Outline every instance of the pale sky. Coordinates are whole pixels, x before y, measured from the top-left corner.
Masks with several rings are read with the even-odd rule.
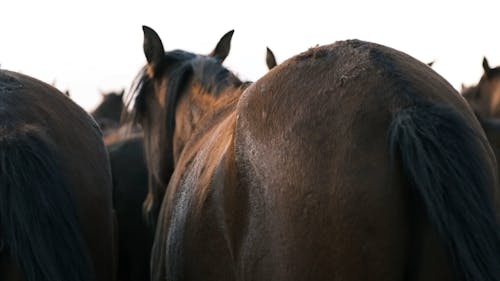
[[[54,83],[60,90],[69,90],[74,100],[87,110],[93,109],[100,101],[100,93],[129,87],[134,77],[145,62],[142,50],[142,25],[148,25],[158,32],[166,49],[183,49],[202,54],[209,53],[225,32],[235,28],[231,51],[225,65],[244,80],[255,80],[266,73],[265,56],[266,45],[271,48],[280,62],[311,47],[354,38],[381,44],[400,50],[424,62],[436,61],[433,68],[459,90],[461,83],[470,84],[477,82],[482,73],[481,59],[486,55],[492,67],[500,65],[500,1],[441,1],[437,0],[403,1],[382,0],[362,1],[320,1],[312,0],[290,1],[182,0],[101,1],[15,0],[0,0],[0,65],[4,69],[22,72],[49,83]]]

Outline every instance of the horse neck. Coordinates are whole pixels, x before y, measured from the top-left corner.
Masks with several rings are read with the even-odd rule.
[[[184,124],[185,127],[191,128],[190,132],[186,133],[181,130],[177,130],[173,137],[173,147],[174,163],[176,163],[185,147],[191,147],[192,144],[197,142],[207,134],[208,134],[217,127],[227,116],[235,111],[237,102],[247,85],[231,85],[218,94],[217,98],[205,103],[204,108],[191,105],[190,112],[201,112],[199,118],[190,124]],[[177,112],[178,115],[176,120],[181,120],[186,114],[186,112]],[[211,96],[208,92],[205,96]],[[175,128],[179,128],[177,124]]]

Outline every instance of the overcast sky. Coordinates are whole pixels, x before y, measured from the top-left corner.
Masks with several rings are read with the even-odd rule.
[[[142,50],[142,25],[148,25],[158,32],[167,50],[179,48],[205,54],[211,51],[221,36],[230,29],[235,29],[230,55],[224,64],[245,80],[256,80],[267,71],[265,64],[265,49],[268,45],[274,52],[279,62],[318,44],[322,45],[353,38],[379,43],[403,51],[424,62],[436,60],[433,68],[459,90],[461,83],[471,84],[477,82],[482,73],[481,61],[483,56],[487,57],[491,66],[500,65],[500,1],[441,1],[437,0],[403,1],[378,0],[372,1],[317,1],[313,0],[295,1],[258,1],[214,0],[192,1],[188,0],[140,1],[69,1],[41,0],[31,1],[16,0],[0,2],[0,65],[4,69],[22,72],[55,85],[62,90],[69,90],[74,100],[89,111],[100,101],[100,90],[105,92],[129,87],[136,74],[145,62]]]

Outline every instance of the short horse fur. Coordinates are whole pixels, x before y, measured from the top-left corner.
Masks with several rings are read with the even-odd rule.
[[[92,118],[66,96],[51,86],[25,75],[0,69],[0,241],[3,246],[0,250],[0,281],[105,281],[114,280],[114,255],[113,218],[111,196],[111,177],[108,160],[100,132]]]
[[[144,27],[144,51],[148,62],[140,76],[135,101],[135,112],[144,129],[146,149],[151,176],[157,180],[160,195],[164,192],[152,254],[152,280],[492,280],[500,280],[500,239],[497,212],[498,196],[495,160],[490,147],[473,113],[452,86],[426,65],[403,53],[387,47],[357,40],[344,41],[311,49],[285,61],[251,85],[243,83],[221,64],[230,48],[217,48],[208,57],[179,50],[165,52],[159,36],[150,28]],[[226,36],[217,44],[229,46]],[[166,176],[173,171],[167,187]]]

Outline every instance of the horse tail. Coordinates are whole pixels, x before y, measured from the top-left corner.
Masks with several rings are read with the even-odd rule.
[[[500,231],[493,200],[493,189],[496,183],[491,160],[487,158],[489,149],[485,139],[470,127],[467,121],[452,108],[426,104],[406,108],[396,113],[390,126],[389,145],[393,158],[399,154],[402,170],[413,195],[416,197],[416,204],[425,210],[425,215],[451,258],[451,264],[458,280],[471,281],[500,280]]]
[[[2,128],[0,138],[0,238],[4,243],[7,253],[13,260],[28,281],[84,281],[95,280],[93,269],[80,228],[70,188],[61,170],[61,157],[57,153],[55,145],[43,130],[33,125],[26,125],[15,128],[11,126]]]

